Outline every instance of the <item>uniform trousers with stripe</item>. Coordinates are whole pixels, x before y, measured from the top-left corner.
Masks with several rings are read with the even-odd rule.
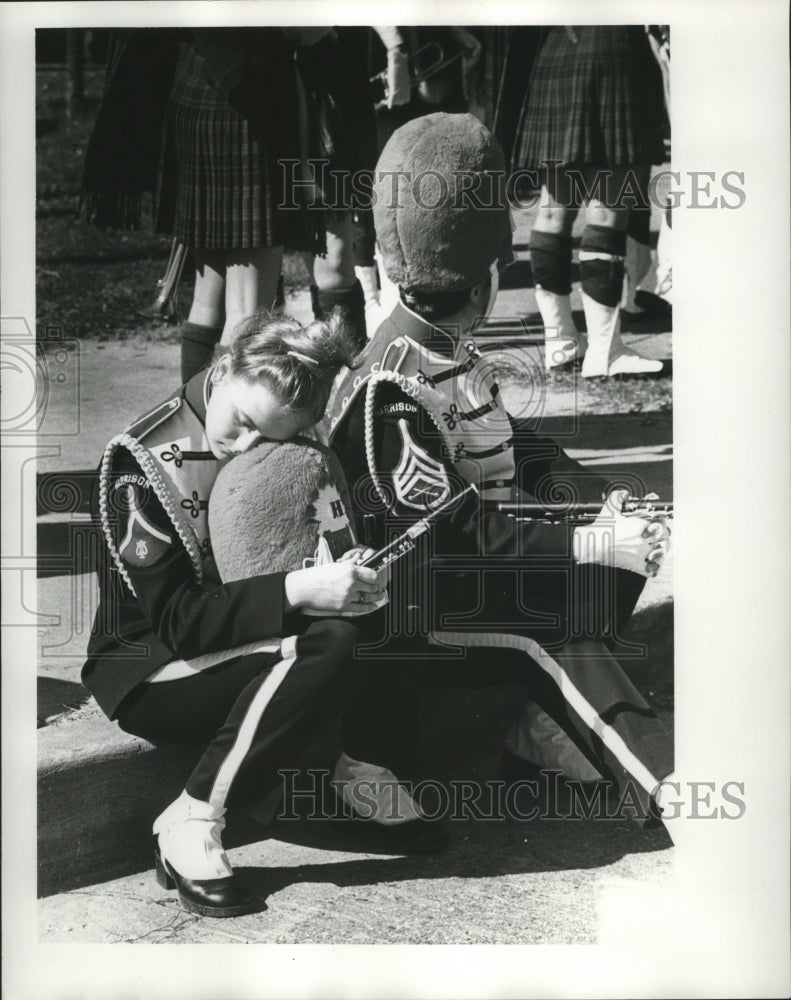
[[[362,637],[360,629],[348,620],[322,619],[308,625],[303,634],[284,639],[274,651],[249,653],[179,680],[142,684],[123,702],[117,718],[123,730],[155,742],[209,744],[186,783],[187,794],[221,809],[256,801],[279,785],[279,770],[295,766],[315,733],[339,715],[359,681],[360,666],[353,654]]]
[[[535,703],[555,721],[598,772],[615,782],[620,797],[639,804],[640,819],[649,816],[652,791],[673,771],[673,741],[670,733],[641,695],[603,641],[588,637],[576,638],[547,650],[519,629],[487,630],[479,625],[479,630],[438,630],[422,640],[424,658],[385,666],[380,659],[379,670],[370,669],[344,717],[344,734],[347,748],[362,760],[373,760],[411,778],[417,769],[407,755],[419,738],[411,723],[416,714],[408,710],[410,701],[419,696],[420,687],[482,689],[496,684],[518,683]],[[523,710],[524,702],[514,699],[512,714],[502,720],[504,735]],[[440,647],[465,650],[459,658],[448,659],[441,652]]]
[[[640,804],[643,817],[648,814],[650,801],[657,785],[673,771],[673,743],[669,732],[629,679],[603,641],[590,638],[572,640],[549,651],[527,636],[514,631],[493,633],[444,631],[433,634],[433,641],[452,646],[457,643],[468,650],[467,664],[460,669],[441,668],[433,679],[436,685],[481,687],[504,681],[525,684],[531,697],[560,727],[599,771],[615,782],[620,795]],[[477,655],[469,658],[469,651],[477,647]]]

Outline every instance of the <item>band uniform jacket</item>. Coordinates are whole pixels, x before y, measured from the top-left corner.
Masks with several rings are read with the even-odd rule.
[[[509,417],[488,364],[469,333],[452,336],[432,326],[399,303],[365,349],[359,366],[337,382],[326,415],[328,435],[348,478],[356,533],[366,544],[379,546],[459,488],[473,481],[484,500],[515,499],[602,501],[607,482],[568,456],[557,443]],[[548,649],[584,635],[607,638],[628,617],[645,581],[639,575],[590,564],[577,565],[572,555],[572,524],[521,523],[506,514],[472,505],[435,530],[422,574],[404,568],[414,579],[409,588],[410,602],[420,606],[426,632],[463,620],[471,628],[501,624],[524,630]]]
[[[138,420],[106,450],[93,490],[92,511],[106,538],[98,570],[99,602],[81,679],[107,715],[113,719],[121,700],[158,668],[175,661],[216,655],[218,662],[253,648],[263,639],[284,635],[284,572],[221,584],[211,557],[206,511],[209,493],[220,464],[209,451],[203,431],[211,371],[198,374],[166,401]],[[164,472],[169,467],[176,479]]]

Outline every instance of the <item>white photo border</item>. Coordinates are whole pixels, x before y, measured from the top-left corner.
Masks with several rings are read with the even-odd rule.
[[[789,661],[790,362],[789,253],[789,70],[787,5],[777,0],[679,2],[458,2],[388,6],[387,17],[400,23],[670,23],[672,40],[673,164],[688,199],[691,172],[742,172],[746,197],[740,209],[680,209],[673,215],[674,315],[676,722],[677,774],[684,780],[744,783],[745,814],[739,821],[685,821],[669,886],[644,894],[639,884],[612,884],[603,909],[608,923],[598,946],[201,946],[51,945],[38,943],[35,889],[35,629],[5,629],[3,637],[3,908],[4,994],[10,998],[223,997],[621,997],[787,996],[789,991]],[[5,3],[0,8],[0,206],[2,317],[22,316],[35,330],[34,28],[124,25],[298,23],[366,23],[373,9],[364,3],[219,2]],[[20,481],[3,475],[3,552],[16,551],[14,512],[20,505]],[[4,412],[13,406],[14,383],[7,373]],[[24,538],[24,552],[35,551],[35,538]]]

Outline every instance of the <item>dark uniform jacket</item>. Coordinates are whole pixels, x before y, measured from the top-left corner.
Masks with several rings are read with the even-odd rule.
[[[284,573],[273,573],[223,585],[210,570],[199,584],[188,552],[139,464],[125,448],[114,452],[109,507],[114,513],[111,527],[116,548],[128,539],[122,553],[123,566],[133,591],[115,565],[105,543],[99,568],[99,603],[81,679],[108,716],[114,718],[121,700],[157,668],[172,661],[222,651],[283,634]],[[205,420],[204,373],[197,375],[177,394],[201,422]],[[95,520],[100,523],[98,478],[91,505]]]
[[[618,618],[627,617],[643,585],[643,577],[594,565],[577,566],[572,553],[573,525],[519,522],[509,516],[474,505],[466,507],[432,533],[430,567],[422,576],[422,590],[416,590],[422,575],[406,567],[403,572],[411,577],[410,600],[423,610],[425,628],[502,626],[504,630],[525,631],[547,648],[582,634],[608,635],[614,626],[616,573],[622,584]],[[441,430],[454,422],[469,429],[465,444],[469,452],[476,450],[475,425],[484,409],[499,407],[497,384],[480,377],[480,406],[465,412],[461,402],[448,404],[438,420],[429,419],[423,406],[396,384],[384,382],[377,389],[373,411],[374,477],[366,447],[366,383],[401,354],[393,346],[402,343],[417,357],[417,345],[449,359],[429,376],[407,355],[401,366],[403,372],[417,372],[418,383],[427,377],[452,400],[465,398],[461,391],[454,393],[453,382],[462,376],[474,382],[482,361],[471,345],[468,359],[459,366],[459,343],[399,304],[379,329],[363,354],[361,366],[341,381],[331,401],[327,416],[331,439],[348,479],[357,534],[368,544],[380,546],[419,514],[416,494],[439,496],[444,484],[456,490],[467,482],[472,465],[450,461],[449,444]],[[502,441],[484,436],[477,446],[482,491],[504,496],[503,489],[515,485],[525,498],[547,502],[571,495],[584,502],[601,501],[606,483],[565,454],[557,443],[506,417],[508,430]],[[513,456],[511,481],[489,478],[488,464],[497,448]]]

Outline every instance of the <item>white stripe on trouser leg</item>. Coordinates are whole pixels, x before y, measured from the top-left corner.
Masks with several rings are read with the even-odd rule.
[[[209,802],[218,808],[224,808],[229,789],[242,763],[249,752],[256,732],[266,709],[296,660],[296,636],[289,636],[283,640],[280,647],[282,659],[274,665],[254,697],[242,721],[232,748],[219,769],[210,793]]]
[[[198,673],[209,670],[224,662],[254,653],[272,653],[277,652],[281,644],[281,639],[272,639],[265,642],[256,641],[228,649],[187,659],[176,659],[158,668],[144,679],[144,683],[163,683],[195,676]]]
[[[442,644],[452,643],[468,647],[480,646],[515,649],[525,653],[555,681],[566,701],[591,731],[595,732],[605,746],[615,757],[628,773],[639,783],[648,794],[653,793],[659,783],[642,761],[630,750],[619,733],[603,720],[596,710],[574,684],[562,665],[555,660],[534,640],[524,636],[502,633],[470,633],[441,631],[431,634],[431,640]]]

